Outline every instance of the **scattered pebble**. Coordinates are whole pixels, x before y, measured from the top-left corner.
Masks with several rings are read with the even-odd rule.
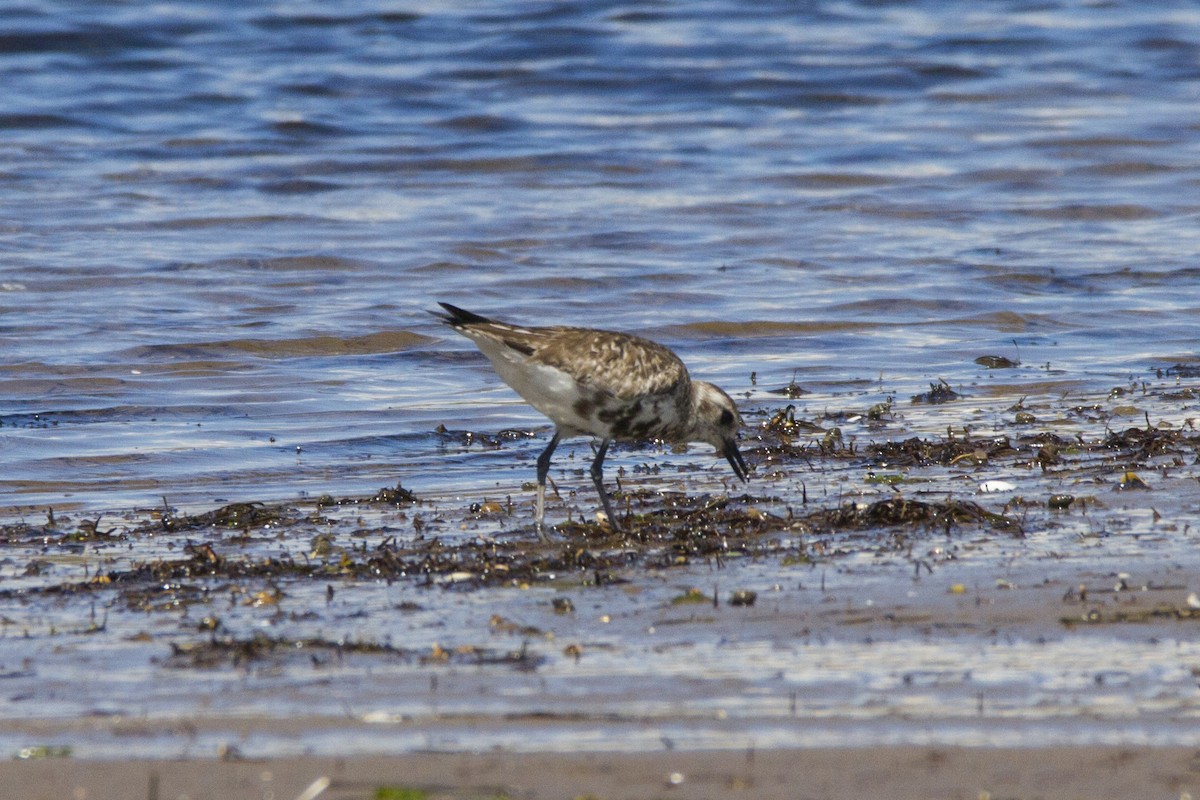
[[[749,590],[738,590],[733,592],[730,598],[730,604],[734,606],[753,606],[757,598],[757,592]]]

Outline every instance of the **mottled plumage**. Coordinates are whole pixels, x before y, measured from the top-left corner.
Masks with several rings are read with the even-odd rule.
[[[492,320],[445,303],[439,303],[448,313],[438,318],[473,341],[488,358],[502,379],[557,426],[555,434],[538,460],[537,528],[542,531],[545,483],[551,455],[562,437],[590,434],[602,439],[590,472],[610,522],[617,523],[602,485],[602,464],[611,440],[640,441],[659,439],[679,444],[695,441],[711,442],[743,481],[747,479],[747,469],[735,442],[740,419],[733,400],[717,386],[701,381],[692,381],[682,361],[666,347],[640,337],[616,332],[562,326],[527,328]]]

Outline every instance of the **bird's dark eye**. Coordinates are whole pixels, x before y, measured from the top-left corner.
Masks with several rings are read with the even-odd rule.
[[[722,426],[728,426],[732,424],[734,419],[733,413],[727,409],[723,409],[719,418],[719,424]]]

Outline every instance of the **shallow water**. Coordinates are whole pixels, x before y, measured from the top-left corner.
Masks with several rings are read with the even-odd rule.
[[[965,405],[908,413],[902,432],[936,436],[950,426],[994,427],[1021,396],[1048,409],[1064,436],[1089,426],[1058,408],[1197,360],[1195,317],[1200,309],[1200,129],[1193,114],[1200,80],[1200,14],[1187,4],[997,2],[974,6],[928,3],[630,5],[325,3],[317,10],[250,4],[1,3],[0,80],[7,101],[0,122],[0,504],[7,519],[40,523],[53,512],[118,523],[130,508],[208,509],[226,502],[360,496],[397,483],[446,504],[512,497],[520,503],[549,426],[500,383],[478,353],[426,313],[440,299],[518,321],[592,324],[644,333],[677,349],[693,370],[739,396],[752,424],[787,402],[764,391],[795,381],[809,390],[803,413],[910,397],[942,378],[968,395]],[[701,447],[680,455],[617,450],[608,469],[645,480],[656,464],[671,485],[721,487],[722,468]],[[195,712],[176,696],[177,676],[122,648],[107,670],[141,695],[146,681],[162,681],[163,698],[145,704],[147,717]],[[791,501],[800,486],[826,500],[857,489],[858,473],[788,476],[772,484]],[[550,748],[623,742],[629,731],[563,732],[549,725],[544,739],[493,734]],[[584,442],[559,450],[555,479],[570,485],[589,451]],[[481,446],[454,431],[495,435],[508,428],[538,434]],[[1019,370],[986,371],[973,360],[994,353],[1023,361]],[[844,710],[883,701],[888,691],[853,688]],[[70,718],[88,706],[70,697],[38,708]],[[891,726],[852,729],[846,740],[887,739]],[[1180,480],[1177,514],[1189,520],[1196,506]],[[41,651],[70,684],[79,667]],[[716,739],[674,730],[681,744],[712,745]],[[261,707],[301,709],[269,690]],[[1195,403],[1161,411],[1179,426]],[[972,704],[974,685],[940,697]],[[908,660],[906,635],[884,663]],[[620,672],[619,656],[583,685]],[[631,629],[613,638],[643,654]],[[6,585],[20,585],[17,563],[3,572]],[[749,738],[795,741],[764,729]],[[1045,701],[1021,694],[1027,712]],[[1163,651],[1139,644],[1150,663]],[[897,723],[896,738],[920,735]],[[475,746],[468,732],[448,740]]]
[[[1089,480],[1075,480],[1075,491],[1092,491],[1089,512],[1025,509],[1026,537],[966,527],[944,535],[914,527],[908,551],[877,543],[873,535],[802,530],[770,536],[781,554],[801,543],[827,557],[801,564],[753,549],[655,567],[630,565],[599,586],[582,570],[542,576],[539,581],[480,584],[478,572],[442,572],[400,580],[256,578],[182,577],[140,584],[129,576],[139,563],[188,561],[186,545],[203,542],[226,559],[257,563],[268,558],[333,563],[385,536],[412,539],[404,512],[374,508],[327,509],[309,524],[171,533],[118,525],[115,537],[71,544],[57,536],[9,541],[0,574],[5,598],[2,748],[15,752],[34,743],[70,748],[79,757],[210,756],[233,747],[245,755],[505,749],[530,751],[714,749],[915,743],[943,745],[1195,745],[1198,704],[1196,619],[1149,616],[1126,625],[1086,622],[1088,616],[1184,608],[1197,573],[1194,501],[1173,500],[1185,478],[1156,477],[1154,492],[1122,496]],[[506,521],[465,517],[449,504],[408,508],[431,519],[427,531],[450,540],[458,530],[482,544],[511,539]],[[913,496],[948,495],[961,476],[931,477]],[[731,603],[735,589],[758,592],[751,607]],[[258,636],[282,643],[259,651],[246,645]],[[328,536],[334,549],[319,555],[315,536]],[[689,587],[700,589],[701,602],[681,602]]]

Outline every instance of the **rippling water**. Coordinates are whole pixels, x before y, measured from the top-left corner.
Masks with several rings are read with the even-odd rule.
[[[1200,13],[1188,4],[940,3],[727,4],[501,3],[403,5],[355,2],[319,5],[3,3],[0,39],[0,249],[0,459],[0,502],[11,508],[78,507],[94,510],[170,501],[203,506],[229,498],[284,499],[314,492],[363,493],[398,479],[425,491],[480,484],[480,464],[442,448],[435,426],[488,430],[545,423],[500,386],[477,355],[423,312],[439,298],[520,320],[593,323],[650,334],[681,350],[695,371],[747,393],[752,372],[771,385],[881,378],[901,393],[935,379],[976,380],[973,356],[998,350],[1099,383],[1194,356],[1200,270],[1200,128],[1194,118],[1200,78]]]

